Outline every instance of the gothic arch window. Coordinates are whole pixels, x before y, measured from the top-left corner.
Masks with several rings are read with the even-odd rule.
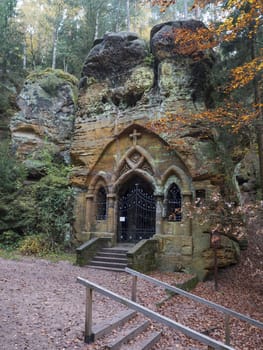
[[[168,221],[173,221],[178,222],[182,220],[182,210],[181,212],[182,207],[182,203],[181,192],[178,186],[174,183],[172,183],[168,189],[167,196],[167,215]]]
[[[96,195],[96,220],[106,220],[107,216],[107,198],[106,191],[104,187],[100,187]]]

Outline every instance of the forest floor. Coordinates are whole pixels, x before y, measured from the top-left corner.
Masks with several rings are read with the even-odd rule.
[[[17,260],[13,260],[0,258],[0,350],[75,350],[88,350],[103,349],[105,338],[92,344],[84,344],[83,340],[85,304],[85,288],[75,281],[78,276],[88,279],[124,296],[130,298],[132,281],[130,276],[125,273],[111,272],[76,266],[66,261],[54,262],[37,258],[22,257]],[[262,286],[263,240],[262,230],[259,237],[255,232],[250,236],[249,248],[242,252],[240,263],[219,272],[219,290],[215,292],[213,280],[199,283],[192,292],[198,295],[247,315],[263,322],[263,290]],[[223,317],[211,309],[177,295],[168,298],[167,293],[161,288],[139,279],[138,284],[138,302],[194,329],[219,340],[224,341],[224,330]],[[262,349],[263,339],[263,331],[238,320],[231,318],[231,345],[237,350],[257,350]],[[172,350],[179,349],[207,349],[207,347],[191,340],[180,333],[153,323],[152,328],[161,329],[164,335],[154,349]],[[93,314],[94,322],[98,323],[122,310],[122,306],[100,295],[95,292]],[[190,276],[178,273],[160,273],[156,272],[151,275],[171,284],[182,281]]]

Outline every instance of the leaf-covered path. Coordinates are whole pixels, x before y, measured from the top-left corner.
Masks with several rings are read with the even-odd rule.
[[[76,282],[76,277],[80,276],[91,280],[125,296],[130,297],[131,285],[131,277],[124,273],[102,271],[74,266],[67,262],[54,263],[42,259],[24,258],[20,260],[8,260],[0,259],[0,313],[1,317],[0,330],[0,349],[5,350],[38,350],[70,350],[77,349],[82,350],[103,349],[102,341],[89,345],[83,343],[85,288]],[[198,330],[215,337],[220,338],[223,333],[222,317],[218,317],[213,311],[176,295],[166,301],[167,295],[161,288],[153,286],[147,282],[139,280],[138,285],[138,301],[149,307]],[[226,273],[220,273],[219,292],[214,292],[213,282],[200,283],[194,292],[238,311],[249,315],[262,321],[263,315],[261,290],[256,288],[243,289],[240,284],[247,276],[240,276],[229,269]],[[253,327],[249,327],[243,323],[232,320],[233,329],[232,334],[234,338],[233,345],[238,349],[258,350],[263,342],[263,335]],[[180,334],[163,328],[165,334],[155,349],[205,349],[202,345],[194,343]],[[94,318],[96,322],[115,314],[117,310],[121,310],[121,306],[95,293]],[[179,282],[186,275],[154,273],[155,277],[171,283]],[[153,329],[161,326],[152,324]],[[235,279],[229,277],[228,275],[235,275]],[[157,308],[157,303],[163,301]]]

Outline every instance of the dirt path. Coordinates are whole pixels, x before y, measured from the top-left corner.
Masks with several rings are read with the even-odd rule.
[[[76,282],[77,275],[91,280],[125,296],[130,297],[131,283],[131,278],[125,273],[110,272],[78,267],[66,262],[53,263],[45,260],[32,258],[24,258],[20,260],[7,260],[0,258],[0,313],[1,317],[0,328],[0,350],[7,350],[35,350],[87,349],[91,347],[83,343],[85,288]],[[111,302],[99,295],[95,295],[96,299],[93,312],[95,322],[110,316],[122,309],[122,305]],[[156,296],[149,299],[149,305],[154,304],[155,298],[161,299],[163,291],[158,292],[157,288],[148,288],[147,284],[141,283],[139,287],[142,296],[156,291]]]
[[[0,258],[0,350],[7,350],[71,350],[75,349],[84,350],[102,349],[102,343],[98,342],[92,345],[83,344],[85,288],[76,282],[77,275],[88,279],[122,295],[130,298],[131,282],[131,277],[124,273],[102,271],[74,266],[67,262],[55,263],[40,259],[30,258],[24,258],[20,260],[5,260]],[[180,321],[201,331],[211,331],[211,336],[220,337],[222,332],[222,320],[218,316],[204,308],[175,296],[164,303],[157,310],[176,320]],[[262,302],[259,296],[260,291],[252,292],[248,295],[246,291],[240,290],[239,284],[231,283],[223,274],[220,283],[220,292],[214,293],[212,282],[203,283],[199,285],[195,292],[198,294],[214,298],[218,302],[230,304],[238,311],[242,311],[259,319],[263,317]],[[239,349],[259,350],[263,342],[263,335],[252,327],[246,327],[237,323],[233,335],[241,339],[242,343]],[[139,281],[138,288],[139,302],[157,311],[156,304],[167,297],[165,291],[146,282]],[[193,343],[179,334],[163,328],[165,335],[156,349],[168,350],[193,348]],[[96,302],[93,311],[94,319],[98,324],[103,319],[112,315],[123,307],[95,293]],[[166,282],[180,282],[179,274],[158,274],[154,277],[166,277]],[[205,347],[194,345],[197,350]],[[198,318],[200,314],[203,320],[201,324]]]
[[[25,349],[35,350],[40,349],[74,349],[74,342],[82,337],[81,330],[83,326],[83,300],[84,290],[75,282],[77,274],[83,274],[79,268],[72,267],[68,262],[52,263],[44,260],[28,259],[24,259],[20,261],[6,260],[0,259],[0,266],[1,272],[0,283],[0,312],[1,316],[0,333],[0,348],[4,350]]]

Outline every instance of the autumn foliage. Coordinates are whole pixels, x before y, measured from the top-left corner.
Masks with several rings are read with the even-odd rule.
[[[176,28],[174,31],[174,42],[176,50],[179,54],[185,55],[189,55],[196,59],[200,59],[200,52],[217,47],[222,43],[234,41],[238,36],[245,37],[251,41],[251,47],[248,48],[248,54],[245,63],[235,67],[230,71],[228,83],[219,91],[225,95],[225,99],[222,105],[216,109],[199,113],[194,115],[194,119],[198,121],[203,120],[229,126],[235,131],[238,131],[240,127],[247,125],[257,118],[260,118],[260,113],[262,106],[260,99],[261,92],[259,90],[254,102],[249,106],[242,101],[237,102],[229,97],[230,93],[251,83],[260,82],[263,69],[263,50],[258,43],[256,39],[258,31],[263,23],[263,1],[253,0],[231,0],[224,2],[216,0],[212,1],[202,0],[195,0],[192,9],[197,7],[202,8],[210,4],[221,6],[224,16],[220,23],[211,23],[208,28],[198,28],[191,30],[184,28]],[[163,12],[170,6],[177,2],[170,0],[149,0],[152,6],[158,5]],[[177,115],[176,120],[185,123],[185,118]],[[167,117],[171,118],[171,114]]]
[[[239,132],[240,128],[250,125],[255,126],[257,140],[259,159],[261,188],[263,194],[263,116],[262,109],[263,105],[262,101],[263,89],[262,79],[263,65],[262,33],[263,17],[263,0],[229,0],[225,1],[215,0],[211,1],[205,0],[195,0],[191,10],[199,8],[204,8],[211,5],[220,8],[220,12],[221,16],[216,23],[211,23],[206,29],[202,28],[194,31],[180,28],[175,30],[174,35],[174,44],[179,50],[179,54],[185,55],[189,55],[193,58],[200,59],[206,50],[237,42],[243,42],[246,47],[247,51],[240,60],[236,60],[236,65],[227,71],[228,77],[224,77],[224,86],[221,85],[218,92],[221,97],[221,102],[212,110],[208,110],[201,113],[193,113],[192,119],[183,115],[172,115],[171,113],[161,121],[157,122],[159,126],[153,126],[171,130],[172,120],[175,120],[182,125],[186,123],[197,122],[211,123],[214,125],[227,126],[235,132]],[[176,1],[156,0],[147,0],[153,6],[158,5],[163,13],[170,6],[176,3]],[[168,122],[168,127],[162,125]]]

